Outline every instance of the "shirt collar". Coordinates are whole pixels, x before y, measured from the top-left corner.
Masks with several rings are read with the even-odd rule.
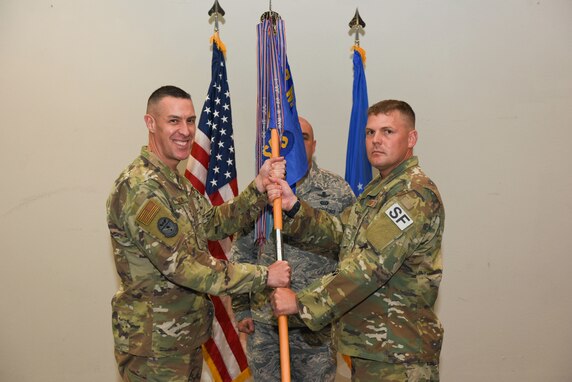
[[[149,150],[148,146],[143,146],[141,150],[141,157],[147,160],[150,164],[152,166],[156,168],[155,172],[156,171],[160,173],[171,182],[178,185],[182,188],[184,187],[183,182],[184,184],[183,177],[174,171],[161,161],[158,156]]]
[[[366,190],[368,196],[375,196],[386,186],[396,178],[401,175],[409,169],[413,167],[418,166],[418,160],[417,156],[412,156],[406,160],[401,163],[395,168],[383,179],[379,174],[375,180],[371,182],[372,186],[370,190]]]

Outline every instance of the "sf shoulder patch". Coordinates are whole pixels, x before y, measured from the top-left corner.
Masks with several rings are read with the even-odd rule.
[[[404,208],[400,206],[400,204],[396,202],[387,209],[385,213],[402,231],[412,224],[413,220],[408,216]]]

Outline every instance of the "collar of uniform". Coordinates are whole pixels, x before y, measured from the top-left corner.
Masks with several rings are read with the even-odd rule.
[[[367,187],[363,194],[374,197],[380,193],[381,191],[385,189],[387,185],[391,183],[394,179],[402,174],[410,168],[418,166],[418,158],[415,156],[413,156],[403,162],[389,173],[387,177],[382,179],[380,175],[379,175],[370,183],[371,187]]]
[[[149,150],[148,146],[143,146],[141,150],[141,157],[145,158],[151,165],[156,168],[156,171],[160,172],[163,176],[171,182],[179,186],[179,188],[184,188],[182,177],[176,172],[172,170],[159,159],[154,153]]]

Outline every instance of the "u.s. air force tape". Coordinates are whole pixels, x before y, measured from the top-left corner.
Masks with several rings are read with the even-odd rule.
[[[386,214],[402,231],[412,224],[413,220],[408,216],[403,207],[402,207],[396,202],[388,208],[385,212]]]

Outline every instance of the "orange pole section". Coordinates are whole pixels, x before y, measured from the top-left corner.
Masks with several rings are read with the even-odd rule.
[[[291,382],[290,359],[287,316],[281,314],[278,318],[280,354],[281,378],[282,382]],[[278,260],[282,260],[282,242],[281,238],[282,222],[282,199],[279,198],[273,201],[274,223],[274,227],[276,231],[277,239],[277,245],[281,248],[277,248]],[[278,157],[280,154],[280,146],[279,137],[277,129],[271,129],[271,149],[272,157]]]

